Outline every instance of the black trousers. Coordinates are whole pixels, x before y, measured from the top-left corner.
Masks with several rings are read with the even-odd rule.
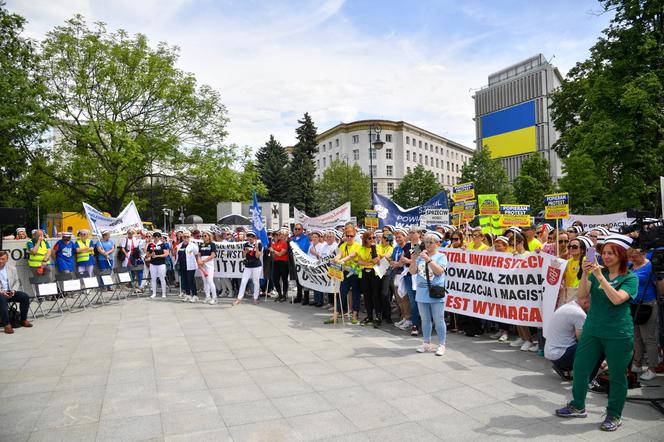
[[[297,291],[297,295],[295,301],[296,302],[300,302],[304,305],[308,305],[309,303],[309,290],[304,288],[299,282],[296,278]]]
[[[394,272],[390,268],[385,275],[381,279],[381,288],[382,310],[382,319],[385,321],[391,321],[391,300],[393,295],[394,287],[393,285],[395,276]]]
[[[282,261],[274,260],[272,272],[273,272],[273,283],[279,296],[279,297],[286,296],[288,289],[288,285],[289,269],[287,261]]]
[[[10,324],[9,315],[9,303],[14,302],[18,302],[20,311],[20,318],[21,322],[26,321],[28,316],[30,301],[29,295],[25,293],[17,290],[11,298],[6,298],[4,295],[0,295],[0,317],[2,324],[2,326]]]
[[[195,280],[195,270],[183,270],[182,273],[182,290],[188,295],[197,296],[197,290]]]
[[[362,292],[364,295],[364,300],[368,318],[373,320],[375,312],[377,316],[382,313],[381,280],[372,269],[363,269],[361,281]]]

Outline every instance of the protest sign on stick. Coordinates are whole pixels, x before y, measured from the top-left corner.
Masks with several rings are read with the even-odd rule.
[[[464,183],[453,186],[453,191],[452,195],[453,201],[457,202],[458,201],[462,201],[471,200],[475,198],[475,192],[474,183],[468,182],[470,183]]]

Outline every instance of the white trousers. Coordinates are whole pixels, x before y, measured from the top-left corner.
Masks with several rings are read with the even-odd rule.
[[[253,283],[253,296],[254,300],[257,300],[259,296],[260,284],[260,279],[263,273],[262,265],[261,267],[249,268],[245,267],[243,273],[238,295],[239,300],[243,299],[247,283],[251,279]]]
[[[77,263],[77,271],[82,274],[83,273],[87,272],[88,276],[90,277],[94,276],[93,270],[94,266],[94,265],[85,264],[83,265]]]
[[[205,294],[206,299],[210,298],[217,299],[216,288],[214,281],[214,269],[210,269],[206,267],[207,276],[201,275],[203,282],[203,290]]]
[[[231,279],[229,278],[217,278],[216,281],[218,282],[218,286],[221,292],[221,296],[226,296],[230,297],[233,293]]]
[[[166,277],[165,279],[166,272],[166,264],[156,265],[150,264],[150,275],[151,281],[152,295],[156,296],[157,286],[157,279],[161,281],[162,295],[164,298],[166,295]]]

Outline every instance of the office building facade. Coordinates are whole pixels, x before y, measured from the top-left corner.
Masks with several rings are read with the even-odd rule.
[[[369,147],[375,136],[370,141],[369,128],[376,125],[381,128],[380,138],[385,144],[381,150],[371,149],[373,156],[374,191],[390,197],[406,175],[419,165],[432,172],[438,181],[447,189],[459,182],[462,167],[470,158],[475,150],[403,121],[379,120],[361,120],[349,123],[342,123],[323,132],[317,137],[318,151],[314,160],[316,164],[316,177],[320,178],[326,169],[336,160],[346,162],[350,165],[359,164],[363,172],[369,175],[370,171]]]
[[[475,106],[476,148],[488,148],[493,158],[499,158],[507,171],[510,182],[519,174],[524,159],[537,152],[549,161],[551,178],[556,182],[561,177],[561,162],[552,147],[559,137],[559,133],[555,129],[550,115],[551,93],[562,84],[563,78],[558,69],[547,61],[543,54],[535,56],[488,76],[488,84],[474,94]]]

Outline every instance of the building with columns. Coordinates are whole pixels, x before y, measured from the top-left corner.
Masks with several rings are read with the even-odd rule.
[[[374,191],[390,197],[405,175],[421,164],[426,170],[430,170],[446,189],[459,182],[462,167],[470,158],[475,150],[403,121],[379,120],[361,120],[349,123],[341,123],[319,134],[317,138],[318,152],[314,159],[316,166],[316,178],[321,177],[326,168],[335,160],[347,162],[350,166],[357,163],[366,174],[370,175],[370,140],[369,129],[373,126],[380,126],[380,138],[385,144],[381,150],[371,149],[373,156],[372,161],[373,165]],[[371,141],[375,140],[373,133]]]

